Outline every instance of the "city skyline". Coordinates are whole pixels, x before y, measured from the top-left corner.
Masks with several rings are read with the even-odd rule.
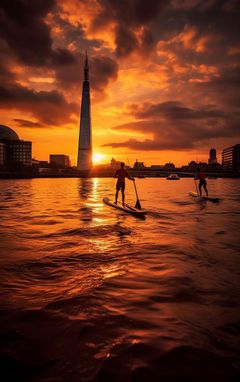
[[[77,163],[77,149],[81,92],[83,77],[82,68],[85,50],[88,49],[91,72],[92,98],[93,147],[95,163],[108,162],[112,157],[133,163],[137,157],[149,164],[172,162],[179,166],[192,160],[203,161],[207,159],[210,147],[215,147],[218,152],[239,142],[240,135],[239,128],[238,84],[239,72],[239,40],[237,3],[233,1],[172,1],[167,4],[158,0],[145,7],[141,2],[127,0],[124,7],[111,1],[95,0],[80,2],[73,0],[62,3],[48,0],[41,4],[34,3],[30,9],[25,9],[25,2],[18,2],[16,13],[2,5],[3,19],[1,36],[2,46],[0,103],[1,113],[1,124],[12,127],[22,138],[33,142],[33,156],[41,160],[47,159],[50,152],[69,155],[73,165]],[[31,37],[27,31],[29,27],[33,31]]]

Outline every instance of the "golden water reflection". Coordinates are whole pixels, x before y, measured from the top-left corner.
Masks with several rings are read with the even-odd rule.
[[[240,197],[238,180],[224,179],[209,182],[209,191],[223,199],[220,204],[198,203],[191,199],[187,193],[193,189],[193,179],[182,179],[176,183],[168,182],[164,179],[142,179],[136,181],[142,206],[148,210],[146,221],[140,220],[109,207],[102,203],[103,196],[115,197],[115,179],[33,179],[2,182],[0,190],[0,204],[1,210],[0,231],[1,265],[0,288],[2,305],[11,317],[11,311],[22,312],[27,337],[32,320],[37,343],[44,337],[47,347],[60,343],[66,352],[59,354],[60,345],[55,347],[51,359],[62,359],[72,365],[71,354],[75,360],[78,353],[85,358],[77,367],[86,377],[91,369],[107,358],[114,359],[121,354],[122,364],[127,365],[128,356],[132,364],[148,364],[150,355],[164,352],[181,345],[213,350],[230,357],[239,346],[236,336],[230,334],[236,332],[236,307],[239,301],[239,274],[237,265],[239,260],[239,227]],[[135,197],[132,182],[127,182],[126,201],[134,205]],[[60,328],[56,337],[49,341],[49,336],[56,328]],[[46,335],[43,328],[49,328]]]

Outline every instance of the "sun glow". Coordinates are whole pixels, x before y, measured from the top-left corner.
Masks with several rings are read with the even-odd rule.
[[[106,155],[104,154],[98,153],[94,153],[92,157],[93,161],[93,164],[99,164],[104,160],[106,160]]]

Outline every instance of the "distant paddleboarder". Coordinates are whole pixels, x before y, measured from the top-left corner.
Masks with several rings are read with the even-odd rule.
[[[198,185],[200,197],[202,194],[202,187],[203,187],[205,191],[207,196],[208,196],[208,194],[206,178],[205,174],[202,172],[201,171],[199,167],[197,169],[197,175],[195,179],[195,180],[199,180],[199,185]]]
[[[122,196],[122,203],[124,207],[125,193],[124,195],[125,187],[125,178],[127,178],[131,180],[134,180],[134,178],[130,176],[126,170],[125,169],[125,164],[122,162],[120,165],[120,169],[118,169],[115,173],[114,178],[116,178],[118,179],[116,185],[115,204],[117,204],[119,190],[121,190]]]

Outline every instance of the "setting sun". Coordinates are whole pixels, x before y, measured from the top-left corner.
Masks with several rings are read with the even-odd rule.
[[[92,157],[93,161],[93,164],[99,164],[104,160],[106,160],[106,155],[104,154],[98,153],[94,153]]]

